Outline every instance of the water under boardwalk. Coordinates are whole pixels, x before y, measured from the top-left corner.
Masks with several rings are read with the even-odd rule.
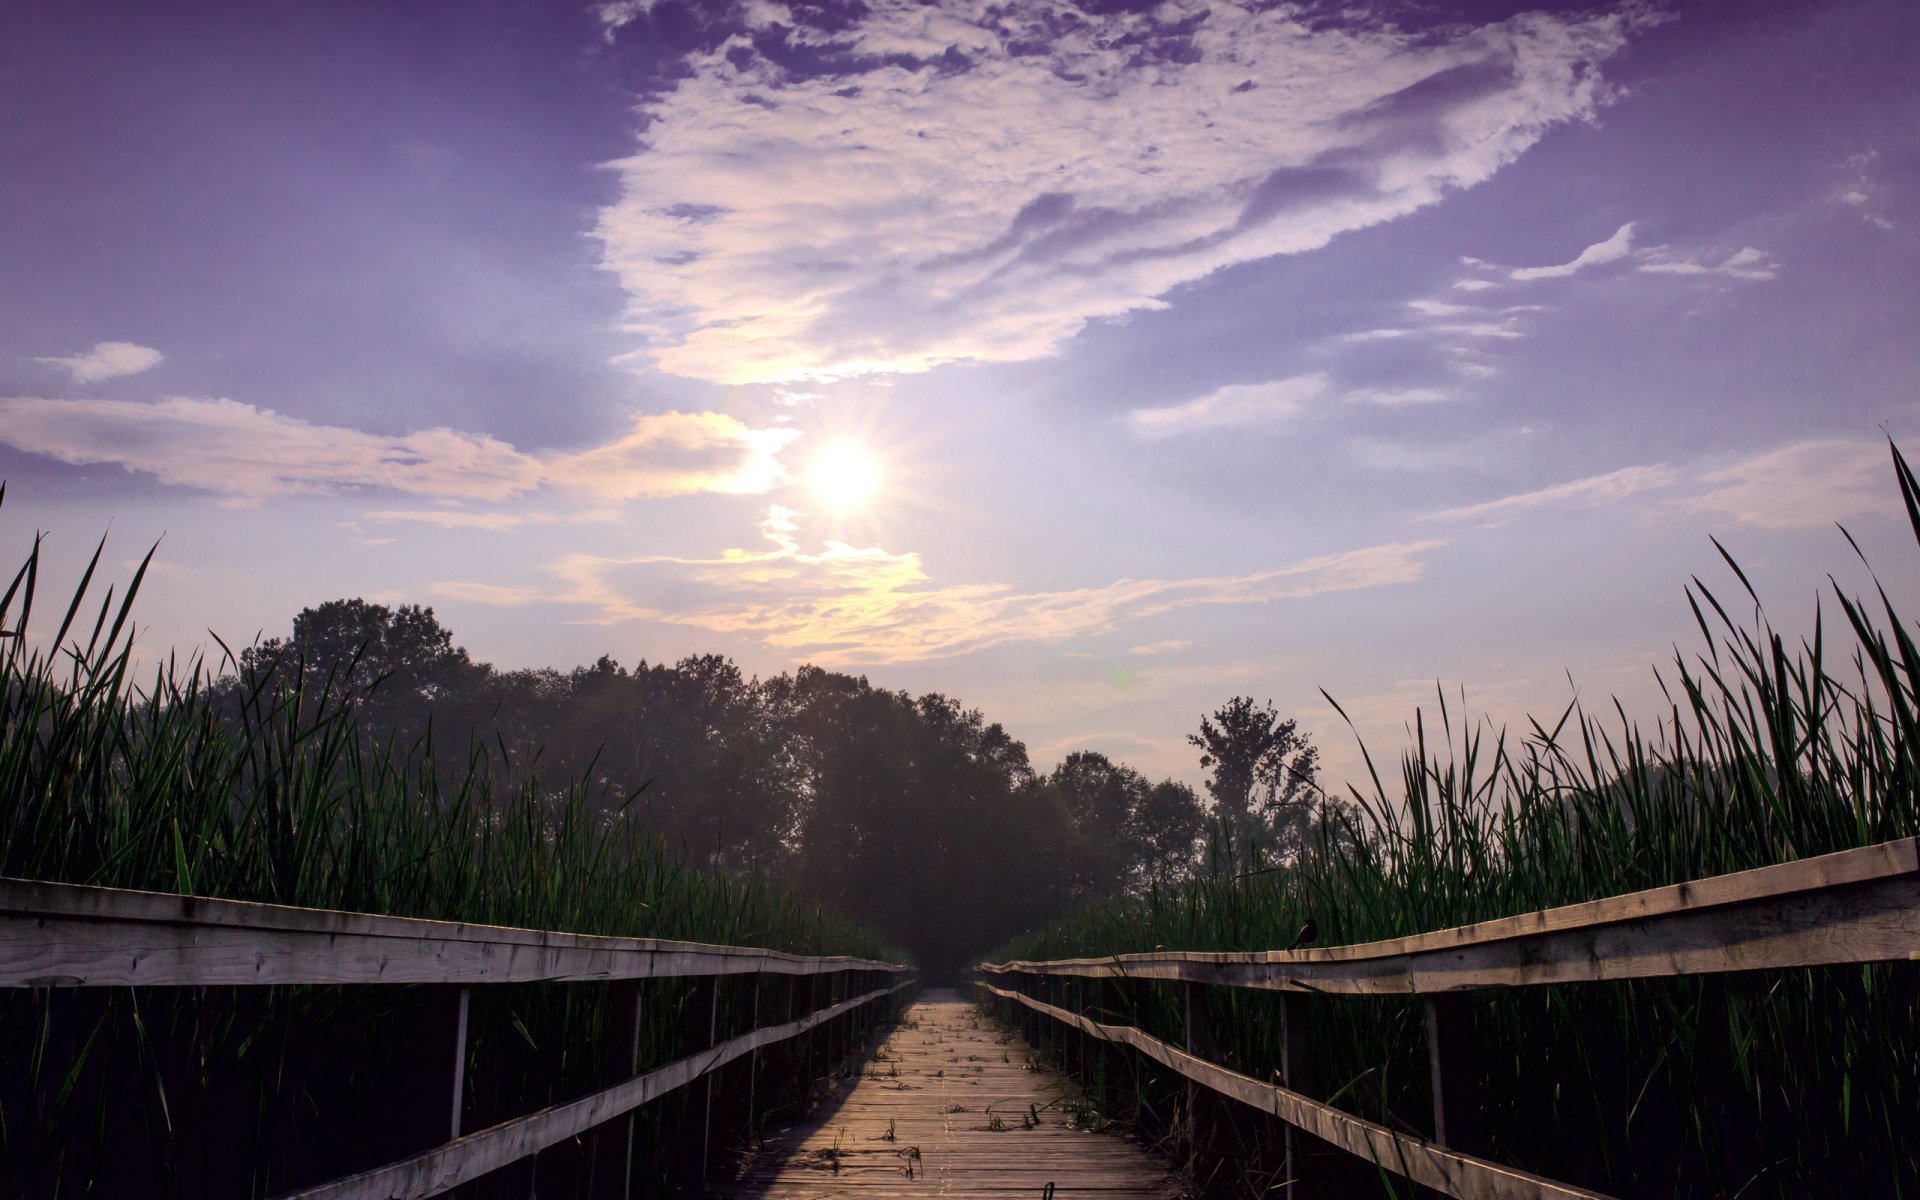
[[[1158,1160],[1117,1136],[1079,1130],[1064,1102],[1079,1095],[1073,1083],[1050,1069],[1029,1069],[1030,1047],[997,1029],[953,991],[928,990],[911,1008],[843,1102],[810,1123],[768,1137],[766,1147],[741,1180],[714,1190],[730,1200],[807,1200],[830,1197],[1037,1197],[1052,1183],[1056,1197],[1144,1199],[1181,1196],[1178,1182]]]

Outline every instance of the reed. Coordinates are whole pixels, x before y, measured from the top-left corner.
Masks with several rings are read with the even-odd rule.
[[[361,736],[353,694],[330,678],[313,688],[305,670],[241,673],[230,651],[214,663],[173,658],[135,675],[133,608],[151,553],[123,587],[98,589],[98,548],[46,635],[39,540],[0,598],[0,673],[0,875],[460,921],[894,958],[874,933],[750,878],[699,873],[626,817],[631,799],[578,780],[547,781],[503,744],[462,743],[451,773],[434,729],[408,745]],[[420,988],[265,988],[0,992],[0,1177],[8,1194],[266,1194],[326,1171],[371,1164],[425,1147],[387,1147],[349,1119],[380,1081],[423,1004]],[[603,984],[479,988],[474,1001],[468,1128],[518,1115],[597,1087],[602,1067],[596,1041],[608,1015]],[[687,1022],[676,1019],[685,988],[663,980],[647,984],[646,1063],[676,1057]],[[734,981],[722,989],[730,1020],[744,1021],[753,985]],[[222,1145],[244,1174],[218,1164]]]
[[[1314,843],[1296,858],[1256,873],[1220,871],[1074,916],[1002,948],[993,958],[1039,959],[1145,950],[1260,950],[1284,947],[1309,914],[1317,920],[1323,946],[1402,936],[1920,834],[1920,654],[1911,624],[1877,580],[1870,596],[1844,594],[1830,579],[1810,635],[1794,642],[1774,630],[1746,574],[1716,541],[1741,590],[1733,605],[1695,578],[1687,593],[1701,645],[1657,672],[1669,707],[1650,728],[1615,703],[1602,713],[1576,705],[1515,735],[1464,721],[1441,692],[1436,720],[1417,713],[1397,774],[1384,779],[1368,754],[1369,784],[1340,801],[1321,796]],[[1551,1177],[1628,1195],[1920,1194],[1920,1140],[1911,1136],[1920,1106],[1920,962],[1517,990],[1475,997],[1494,1157]],[[1406,998],[1313,998],[1315,1076],[1339,1105],[1405,1130],[1428,1132],[1424,1029],[1419,1003]],[[1239,1068],[1262,1077],[1281,1063],[1273,998],[1216,989],[1210,1001],[1216,1039]],[[1920,485],[1896,446],[1890,449],[1901,501],[1920,542]],[[1179,1014],[1171,992],[1152,989],[1151,1032],[1178,1040]]]

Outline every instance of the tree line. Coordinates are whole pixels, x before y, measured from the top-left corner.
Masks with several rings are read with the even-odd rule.
[[[763,875],[879,928],[937,978],[952,974],[973,956],[1071,909],[1177,882],[1203,870],[1244,869],[1250,860],[1281,861],[1304,846],[1309,812],[1322,803],[1316,750],[1294,722],[1245,696],[1230,699],[1189,737],[1209,773],[1204,797],[1183,781],[1157,781],[1096,751],[1076,751],[1044,774],[1004,727],[947,695],[886,690],[861,677],[807,665],[767,678],[748,678],[729,658],[711,654],[627,667],[609,656],[573,669],[500,670],[472,658],[428,608],[342,599],[301,611],[288,634],[246,648],[221,686],[232,694],[268,688],[289,697],[345,696],[355,708],[361,736],[422,748],[452,770],[484,757],[561,788],[584,781],[604,806],[623,809],[709,870]]]

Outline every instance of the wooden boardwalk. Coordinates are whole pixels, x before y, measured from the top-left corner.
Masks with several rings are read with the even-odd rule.
[[[765,1147],[740,1180],[711,1189],[729,1200],[879,1200],[916,1198],[1041,1197],[1051,1183],[1057,1200],[1172,1200],[1183,1192],[1163,1163],[1115,1135],[1077,1129],[1072,1103],[1080,1093],[1069,1079],[1032,1063],[1028,1045],[1000,1031],[953,991],[929,990],[908,1011],[846,1098],[806,1125],[768,1136]]]

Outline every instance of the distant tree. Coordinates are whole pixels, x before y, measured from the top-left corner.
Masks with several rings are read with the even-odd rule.
[[[435,716],[457,727],[470,724],[471,713],[449,711],[474,699],[491,674],[490,666],[474,663],[465,649],[453,644],[452,633],[441,625],[430,606],[404,605],[394,608],[357,598],[335,600],[302,610],[293,620],[290,637],[265,640],[240,652],[241,675],[257,680],[267,675],[288,688],[296,684],[315,696],[325,687],[350,698],[360,711],[364,729],[377,733],[418,734]]]
[[[1200,764],[1212,772],[1205,785],[1214,800],[1217,828],[1230,840],[1229,857],[1238,862],[1242,855],[1232,847],[1265,841],[1269,853],[1286,851],[1282,843],[1296,840],[1308,799],[1318,795],[1318,751],[1292,718],[1281,720],[1270,701],[1260,706],[1250,697],[1235,697],[1202,721],[1200,731],[1187,740],[1202,751]]]
[[[1134,814],[1137,884],[1166,884],[1184,877],[1193,870],[1198,845],[1206,824],[1205,812],[1196,791],[1185,783],[1170,779],[1151,786]]]
[[[1197,842],[1205,823],[1204,811],[1192,788],[1172,780],[1153,785],[1136,770],[1091,750],[1069,754],[1045,780],[1058,794],[1079,836],[1062,864],[1073,875],[1077,897],[1106,898],[1179,876],[1191,867]]]

